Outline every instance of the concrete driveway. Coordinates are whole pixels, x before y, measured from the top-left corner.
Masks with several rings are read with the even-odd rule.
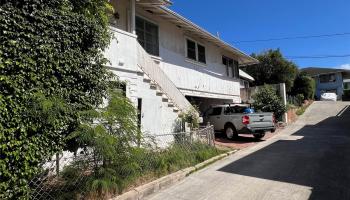
[[[350,200],[350,109],[347,102],[314,102],[303,116],[294,124],[285,129],[279,134],[254,146],[242,150],[202,170],[191,175],[179,183],[148,198],[154,200],[195,200],[214,199],[223,200],[227,199],[248,200],[288,200],[293,199],[302,200],[307,199]]]

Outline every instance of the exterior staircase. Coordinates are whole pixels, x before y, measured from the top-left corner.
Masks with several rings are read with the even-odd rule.
[[[156,90],[156,95],[161,97],[163,102],[167,102],[168,107],[172,108],[174,112],[185,111],[189,110],[189,109],[193,108],[189,101],[185,97],[183,94],[168,77],[164,72],[154,61],[151,57],[143,48],[138,42],[137,45],[137,64],[139,68],[143,71],[143,78],[144,82],[149,82],[151,89]]]

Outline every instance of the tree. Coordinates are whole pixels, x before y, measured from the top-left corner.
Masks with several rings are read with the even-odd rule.
[[[0,199],[27,199],[28,187],[28,182],[39,169],[39,164],[65,147],[65,137],[78,126],[78,113],[94,108],[101,103],[106,94],[111,74],[104,66],[107,60],[103,56],[103,49],[109,44],[108,19],[106,12],[109,8],[107,0],[9,0],[0,2],[0,123]]]
[[[297,66],[292,62],[285,59],[279,49],[275,50],[269,50],[260,54],[252,54],[252,57],[256,58],[260,63],[256,65],[250,66],[245,67],[245,71],[249,74],[254,77],[255,81],[255,85],[274,84],[282,83],[286,83],[286,87],[287,91],[290,91],[293,85],[294,80],[297,74],[298,70]]]
[[[300,74],[299,72],[294,82],[294,85],[292,89],[292,94],[294,95],[303,94],[305,100],[306,99],[313,99],[315,94],[315,90],[316,84],[314,79],[306,74],[306,73],[301,72]]]
[[[286,107],[283,103],[282,99],[276,94],[276,90],[271,86],[267,85],[263,85],[265,86],[260,87],[258,91],[253,97],[254,100],[253,107],[257,110],[265,112],[273,112],[276,118],[276,119],[280,119],[282,116],[286,111]]]

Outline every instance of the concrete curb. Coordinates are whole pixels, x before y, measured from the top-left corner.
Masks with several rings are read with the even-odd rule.
[[[187,176],[194,172],[203,168],[210,164],[234,153],[238,151],[239,150],[234,150],[219,155],[209,159],[205,161],[194,166],[183,169],[176,172],[160,178],[144,185],[138,187],[132,190],[115,197],[110,199],[111,200],[139,200],[145,198],[145,197],[164,189],[169,187],[175,183],[176,183],[182,180]]]

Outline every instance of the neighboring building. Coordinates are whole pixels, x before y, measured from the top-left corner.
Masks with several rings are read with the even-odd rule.
[[[343,98],[342,97],[344,93],[344,89],[349,89],[349,81],[345,79],[350,79],[350,70],[341,69],[327,68],[319,68],[311,67],[309,68],[303,68],[301,71],[306,73],[315,79],[316,85],[316,89],[315,94],[317,99],[320,99],[321,94],[326,92],[330,92],[338,94],[337,95],[339,100]]]
[[[176,127],[176,120],[180,112],[191,109],[190,101],[196,104],[203,110],[211,104],[227,102],[232,103],[240,103],[240,82],[239,67],[258,63],[258,61],[226,43],[168,8],[171,2],[164,0],[112,0],[111,2],[115,9],[114,17],[111,21],[111,29],[113,36],[110,46],[105,53],[106,57],[110,60],[110,69],[118,76],[120,80],[125,82],[125,94],[135,105],[139,111],[139,119],[142,130],[147,133],[156,134],[173,132]]]

